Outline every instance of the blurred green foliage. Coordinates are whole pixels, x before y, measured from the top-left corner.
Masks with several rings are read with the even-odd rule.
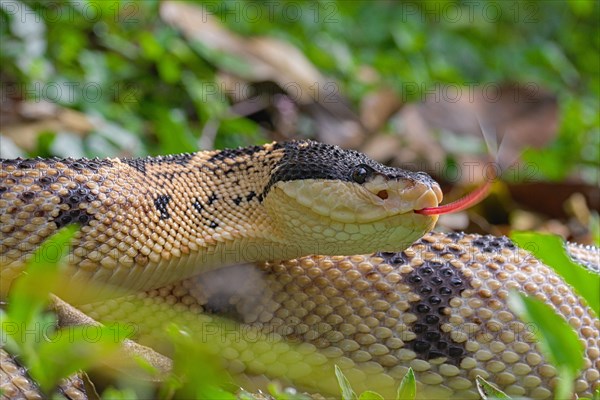
[[[546,149],[526,152],[526,160],[538,163],[542,175],[550,179],[562,179],[576,168],[593,181],[598,176],[600,124],[600,76],[598,21],[600,16],[598,2],[583,0],[565,2],[505,1],[480,0],[467,2],[443,1],[404,2],[388,1],[321,1],[303,2],[282,0],[275,2],[228,1],[196,1],[215,15],[230,29],[243,35],[267,35],[288,41],[299,48],[321,72],[339,82],[339,90],[356,106],[368,92],[384,86],[392,87],[407,101],[420,101],[435,84],[472,84],[496,82],[516,82],[548,89],[559,96],[561,122],[559,138]],[[0,38],[3,49],[0,56],[3,86],[24,85],[26,97],[45,97],[113,123],[83,141],[83,151],[88,155],[115,155],[128,143],[139,143],[126,151],[134,155],[169,153],[194,150],[203,131],[217,130],[215,147],[244,145],[267,140],[265,132],[252,120],[230,114],[227,96],[206,89],[214,86],[218,66],[243,69],[239,61],[191,43],[159,18],[159,1],[108,1],[88,0],[44,2],[9,0],[2,4]],[[48,84],[62,84],[62,93],[55,94]],[[46,156],[48,145],[39,149]]]
[[[117,353],[124,338],[118,331],[106,326],[82,326],[58,327],[58,321],[55,315],[46,311],[50,295],[61,283],[61,271],[68,253],[68,246],[78,227],[73,224],[55,234],[40,246],[27,264],[27,271],[16,282],[10,293],[6,309],[0,309],[0,332],[2,336],[2,346],[15,355],[27,366],[27,373],[38,385],[43,394],[48,395],[55,391],[62,380],[77,372],[106,362]]]
[[[377,392],[369,390],[363,392],[358,396],[352,387],[350,382],[339,367],[335,364],[335,374],[340,388],[342,400],[384,400],[383,396]],[[416,382],[414,372],[411,366],[409,367],[407,372],[401,381],[396,394],[396,400],[414,400],[416,395]]]

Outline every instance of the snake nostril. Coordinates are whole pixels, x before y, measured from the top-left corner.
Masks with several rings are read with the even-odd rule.
[[[387,190],[382,190],[377,193],[377,196],[383,200],[386,200],[388,198],[388,194]]]

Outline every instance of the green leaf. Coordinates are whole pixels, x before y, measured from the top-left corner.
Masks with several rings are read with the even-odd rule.
[[[510,237],[523,249],[528,251],[545,264],[552,268],[570,285],[581,295],[596,314],[600,317],[600,292],[598,289],[600,286],[600,275],[593,273],[579,264],[573,261],[567,254],[565,249],[563,240],[557,236],[553,235],[530,232],[513,232]]]
[[[155,111],[156,134],[160,142],[162,151],[168,154],[174,154],[188,152],[192,152],[196,150],[195,140],[193,135],[182,111],[177,109],[168,110],[157,107]]]
[[[78,228],[75,224],[62,229],[42,243],[32,256],[26,267],[26,272],[16,279],[8,298],[8,316],[11,321],[22,326],[29,326],[33,324],[47,322],[39,320],[48,302],[48,294],[54,290],[59,282],[59,269],[69,250],[69,244]]]
[[[60,380],[69,376],[78,371],[103,362],[118,349],[123,338],[113,328],[98,326],[80,326],[57,329],[57,321],[55,315],[45,311],[50,293],[56,290],[60,281],[60,268],[69,250],[69,243],[77,230],[77,226],[72,225],[61,230],[41,244],[27,264],[25,272],[16,281],[9,295],[9,300],[6,312],[0,314],[3,335],[8,339],[7,343],[14,352],[22,358],[32,378],[37,382],[44,393],[49,394],[58,384]]]
[[[413,370],[410,367],[406,374],[403,378],[398,389],[396,399],[399,400],[414,400],[416,396],[416,382]]]
[[[69,376],[76,372],[102,363],[119,349],[123,338],[119,336],[119,331],[101,326],[70,326],[56,331],[52,337],[46,337],[40,342],[37,350],[39,363],[33,362],[28,363],[29,372],[47,394],[60,380]]]
[[[343,373],[339,367],[335,364],[335,374],[339,384],[341,391],[342,396],[342,400],[357,400],[357,395],[353,390],[348,380]]]
[[[142,55],[149,59],[154,60],[159,60],[163,56],[164,52],[163,48],[156,38],[152,33],[145,31],[139,32],[138,41],[143,52]]]
[[[477,389],[479,393],[483,400],[498,399],[512,399],[499,389],[493,385],[488,382],[479,375],[476,378]]]
[[[521,293],[515,292],[509,292],[509,307],[524,320],[530,322],[537,328],[534,333],[539,342],[541,350],[557,368],[559,379],[556,391],[556,398],[569,398],[573,388],[573,381],[583,365],[584,348],[580,342],[577,334],[571,326],[548,305],[540,300],[528,297]]]
[[[161,390],[164,398],[169,393],[175,393],[174,398],[196,398],[211,399],[236,400],[235,394],[222,388],[227,383],[228,375],[222,367],[216,355],[210,353],[206,344],[200,341],[194,340],[192,334],[172,323],[167,328],[167,332],[175,347],[174,364],[173,370],[166,383]]]
[[[359,397],[358,399],[361,400],[384,400],[383,395],[382,397],[379,393],[372,391],[364,391]]]
[[[177,60],[170,56],[162,58],[158,61],[157,66],[159,74],[163,81],[170,84],[174,84],[180,80],[181,72],[180,66]]]
[[[37,134],[36,143],[36,148],[33,153],[37,156],[42,157],[49,157],[53,156],[51,149],[56,137],[56,133],[52,131],[42,131]]]

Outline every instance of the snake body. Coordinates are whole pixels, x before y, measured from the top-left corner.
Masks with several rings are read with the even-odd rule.
[[[220,350],[235,372],[284,376],[309,389],[330,392],[335,385],[330,379],[314,380],[314,370],[330,377],[330,360],[344,369],[353,384],[392,396],[399,380],[411,366],[419,382],[418,395],[425,397],[477,397],[474,379],[478,374],[512,395],[547,399],[556,385],[556,370],[539,351],[531,328],[507,307],[508,290],[514,288],[546,301],[574,327],[586,349],[585,366],[575,384],[576,393],[588,396],[598,385],[600,365],[600,324],[598,317],[559,275],[505,238],[459,234],[427,234],[437,218],[415,214],[414,210],[436,206],[442,200],[439,186],[426,175],[382,166],[361,154],[313,142],[292,142],[239,149],[140,159],[73,160],[69,159],[0,160],[0,248],[2,272],[1,288],[4,295],[40,243],[61,227],[76,221],[81,227],[69,256],[68,273],[75,283],[60,295],[79,305],[85,313],[100,321],[126,321],[135,324],[138,341],[151,343],[161,324],[183,314],[184,323],[200,331],[218,315],[226,315],[265,339],[286,363],[262,347],[239,340],[222,340]],[[100,285],[91,300],[110,295],[114,286],[133,294],[99,303],[77,296],[76,282],[93,282]],[[597,268],[599,254],[593,249],[572,248],[572,254]],[[12,375],[1,369],[3,382],[9,387]]]

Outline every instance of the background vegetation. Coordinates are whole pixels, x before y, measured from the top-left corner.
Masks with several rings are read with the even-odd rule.
[[[390,1],[366,2],[227,2],[196,2],[217,15],[227,28],[244,36],[267,35],[292,43],[324,74],[339,83],[339,89],[356,109],[367,94],[383,86],[390,86],[408,100],[422,100],[423,92],[419,89],[402,94],[408,82],[429,89],[433,83],[465,84],[510,81],[536,84],[556,94],[559,98],[561,123],[559,138],[545,149],[542,173],[551,177],[565,177],[571,168],[597,167],[599,160],[598,148],[600,79],[598,21],[598,3],[593,1],[500,2],[478,1],[463,4],[447,1],[401,3]],[[158,1],[85,1],[59,2],[3,1],[1,32],[2,53],[0,57],[4,97],[33,100],[47,98],[69,108],[110,121],[114,126],[92,133],[69,149],[52,148],[52,152],[74,153],[91,156],[120,154],[124,143],[135,142],[140,144],[129,151],[136,155],[195,150],[206,122],[213,120],[219,121],[215,148],[269,140],[269,132],[250,119],[231,117],[232,100],[224,96],[206,96],[200,83],[215,82],[215,74],[222,69],[236,69],[236,61],[184,38],[175,28],[160,19]],[[30,153],[45,153],[49,138]],[[561,175],[555,173],[550,161],[561,164]],[[57,92],[50,84],[67,85]],[[67,90],[69,83],[75,88],[71,97]]]

